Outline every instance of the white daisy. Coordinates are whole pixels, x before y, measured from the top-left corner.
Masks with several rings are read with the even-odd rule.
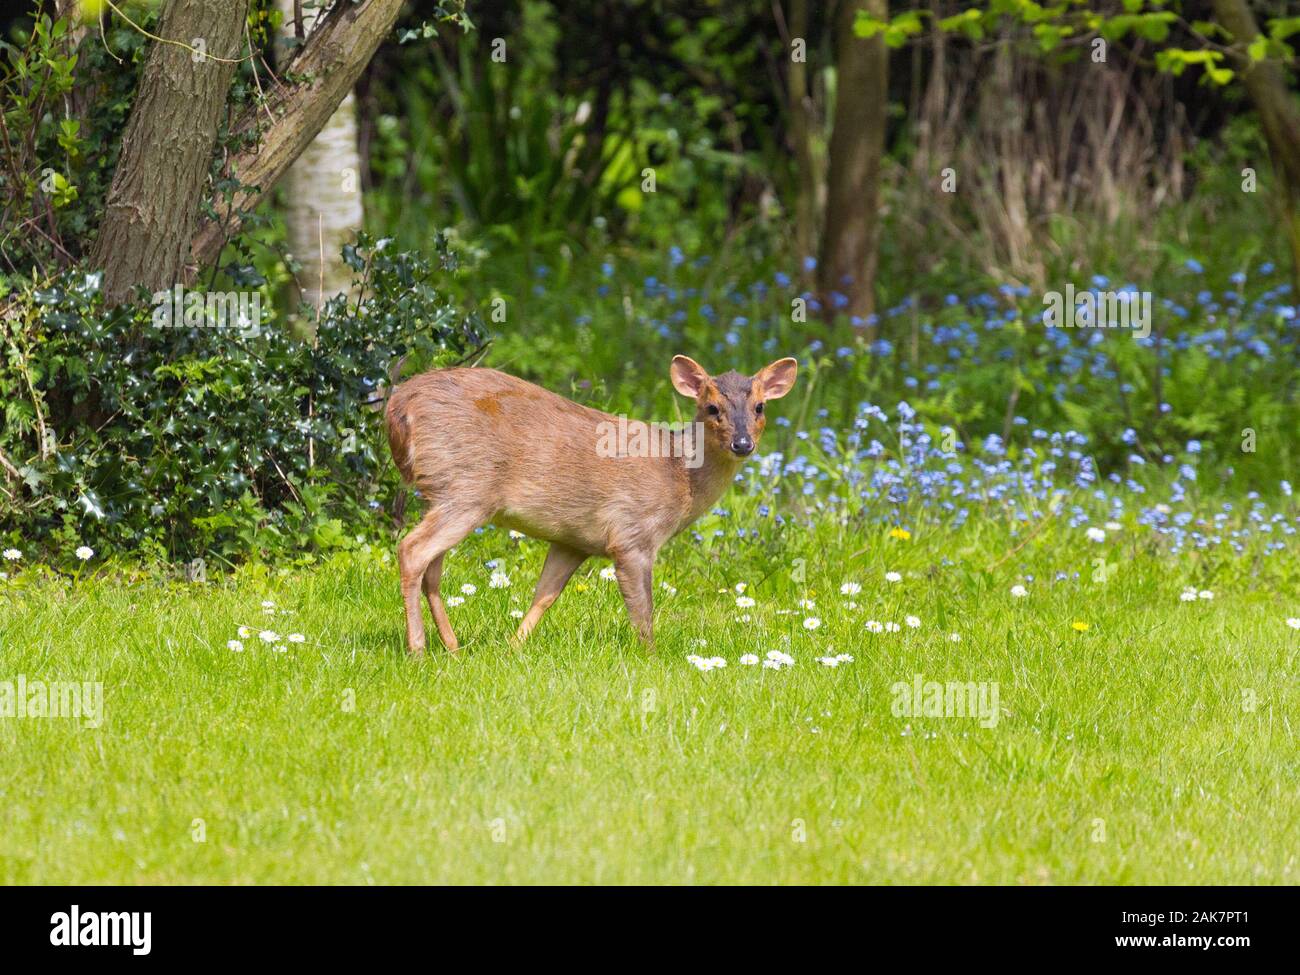
[[[894,622],[890,621],[884,624],[884,628],[885,632],[899,632],[901,629],[900,625]]]
[[[747,583],[743,582],[740,582],[735,585],[734,589],[737,594],[742,594],[746,591],[747,587]]]
[[[821,626],[821,620],[816,617],[808,617],[803,620],[803,627],[808,630],[814,630]]]
[[[607,566],[602,568],[599,574],[600,578],[607,581],[617,581],[616,569],[612,566]]]
[[[1020,598],[1026,597],[1028,595],[1028,591],[1025,586],[1017,584],[1011,588],[1010,592],[1013,597]]]
[[[895,571],[890,571],[885,574],[885,578],[887,582],[896,583],[902,581],[902,575]]]
[[[905,618],[906,625],[910,628],[919,628],[921,625],[921,620],[915,616],[910,615]]]
[[[259,631],[258,637],[264,642],[274,644],[280,640],[280,636],[273,631],[267,630]]]
[[[1300,618],[1296,618],[1287,618],[1285,622],[1288,627],[1298,630],[1300,630]]]
[[[661,589],[671,596],[677,594],[677,588],[666,582],[661,582]]]
[[[234,652],[243,652],[245,648],[243,643],[238,640],[231,640],[227,642],[227,648]]]
[[[516,609],[515,610],[511,610],[509,615],[514,619],[522,619],[524,615],[523,611]]]
[[[1086,535],[1089,540],[1099,543],[1105,541],[1105,530],[1094,526],[1086,529]]]
[[[291,633],[288,637],[289,642],[296,643],[304,643],[306,638],[302,633]]]
[[[952,633],[949,638],[951,642],[958,643],[956,642],[961,642],[962,638],[960,634],[956,633]]]
[[[17,561],[22,557],[22,553],[18,549],[12,548],[4,549],[3,558],[8,561]]]
[[[461,591],[462,593],[467,596],[476,594],[477,590],[476,586],[470,583],[462,584]]]
[[[85,545],[78,547],[75,551],[75,555],[79,560],[86,561],[93,557],[94,553],[93,549]]]
[[[1193,587],[1189,586],[1184,589],[1180,595],[1180,600],[1186,602],[1196,601],[1197,597],[1197,590]]]
[[[883,632],[883,626],[878,620],[868,620],[865,624],[865,629],[870,632],[875,633]]]
[[[805,598],[800,600],[797,603],[798,608],[808,610],[815,608],[815,600]]]
[[[859,594],[861,591],[861,585],[855,582],[846,582],[841,585],[840,590],[841,595],[851,596]]]
[[[492,572],[489,582],[490,588],[496,589],[509,587],[511,583],[509,576],[503,571],[498,570]]]
[[[1214,592],[1207,590],[1202,590],[1197,593],[1198,598],[1202,600],[1212,600],[1214,597]]]
[[[239,637],[243,639],[250,637],[252,632],[250,628],[246,626],[239,626],[237,632]]]
[[[836,667],[839,665],[840,661],[838,657],[820,657],[815,659],[824,666],[831,667]]]
[[[760,658],[756,655],[751,653],[742,655],[739,659],[739,663],[746,666],[753,666],[759,664]]]
[[[464,597],[452,595],[448,597],[445,601],[446,606],[451,607],[458,607],[464,603]]]
[[[751,608],[756,605],[755,601],[752,597],[744,596],[738,596],[735,600],[735,605],[739,608]]]

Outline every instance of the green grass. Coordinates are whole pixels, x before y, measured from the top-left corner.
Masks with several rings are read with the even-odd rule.
[[[647,657],[632,641],[616,588],[588,562],[523,651],[507,649],[511,608],[525,609],[544,547],[493,531],[471,539],[447,561],[447,592],[471,581],[479,590],[450,612],[465,651],[453,660],[435,640],[425,662],[405,660],[395,570],[384,552],[361,551],[291,573],[255,568],[204,586],[83,576],[73,587],[30,571],[0,585],[1,679],[102,680],[106,713],[98,730],[73,720],[1,719],[0,881],[11,883],[1070,883],[1295,883],[1299,880],[1295,672],[1300,635],[1283,621],[1299,611],[1251,573],[1215,580],[1215,599],[1179,602],[1189,562],[1110,542],[1104,550],[1118,567],[1104,584],[1091,581],[1092,555],[1050,532],[989,571],[1016,541],[973,526],[954,538],[866,539],[829,528],[789,533],[784,550],[749,545],[738,560],[709,559],[688,539],[669,545],[657,569],[679,592],[657,592],[658,654]],[[932,680],[997,681],[1002,711],[994,728],[966,718],[896,718],[890,686],[919,673]],[[239,624],[305,634],[307,641],[276,653],[252,635],[241,654],[226,649]],[[781,671],[739,665],[741,653],[787,649],[797,664]],[[900,622],[914,613],[923,625],[896,633],[868,634],[865,619]],[[483,560],[497,557],[513,579],[510,589],[490,589]],[[689,652],[727,657],[728,667],[702,674],[684,658]],[[806,554],[806,589],[790,578],[794,540]],[[857,658],[832,670],[814,661],[832,647]],[[732,586],[742,580],[758,605],[737,610]],[[863,584],[853,611],[838,588],[845,579]],[[1026,599],[1008,592],[1031,573]],[[904,572],[902,583],[884,582],[887,567]]]

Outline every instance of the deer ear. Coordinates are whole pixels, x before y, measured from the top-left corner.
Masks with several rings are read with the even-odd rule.
[[[773,400],[785,396],[793,386],[797,371],[797,359],[787,356],[770,364],[759,371],[753,378],[755,383],[760,388],[762,400]]]
[[[685,355],[678,355],[673,358],[670,369],[670,377],[673,385],[678,393],[693,398],[697,398],[709,380],[709,374],[696,362]]]

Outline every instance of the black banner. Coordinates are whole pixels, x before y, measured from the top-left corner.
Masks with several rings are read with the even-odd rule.
[[[1294,943],[1284,926],[1293,917],[1293,892],[1267,888],[990,888],[896,888],[856,891],[846,900],[820,892],[798,894],[791,901],[751,902],[752,894],[676,893],[670,903],[647,913],[645,890],[624,904],[616,894],[602,898],[606,911],[595,910],[580,892],[571,907],[558,907],[553,893],[542,906],[529,891],[486,895],[471,890],[435,891],[424,888],[10,888],[1,892],[0,924],[7,961],[35,956],[84,962],[110,958],[130,964],[185,961],[321,961],[374,960],[376,953],[428,951],[432,940],[444,945],[464,937],[467,918],[477,934],[491,930],[545,954],[545,947],[563,937],[566,957],[582,951],[575,939],[590,936],[593,948],[618,930],[620,938],[665,937],[675,930],[692,941],[714,941],[728,960],[770,946],[774,933],[770,911],[780,912],[781,941],[837,943],[850,934],[861,957],[896,957],[900,949],[926,962],[1008,958],[1120,959],[1129,956],[1180,964],[1201,959],[1219,964],[1270,957]]]

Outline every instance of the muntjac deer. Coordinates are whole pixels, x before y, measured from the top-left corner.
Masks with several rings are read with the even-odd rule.
[[[641,640],[652,649],[652,566],[660,547],[710,508],[732,481],[744,458],[754,451],[765,427],[765,402],[785,396],[795,381],[797,361],[783,357],[750,377],[732,371],[713,378],[694,360],[680,355],[673,358],[669,373],[675,390],[696,400],[695,422],[685,430],[652,435],[650,425],[627,421],[576,403],[520,379],[491,369],[453,368],[430,371],[397,386],[388,402],[386,417],[390,449],[404,480],[415,485],[429,506],[422,520],[399,542],[398,556],[409,653],[421,656],[426,644],[420,597],[422,587],[443,643],[454,653],[459,647],[439,591],[445,553],[488,520],[550,543],[533,601],[514,638],[524,641],[583,561],[592,556],[611,557],[630,618]]]

